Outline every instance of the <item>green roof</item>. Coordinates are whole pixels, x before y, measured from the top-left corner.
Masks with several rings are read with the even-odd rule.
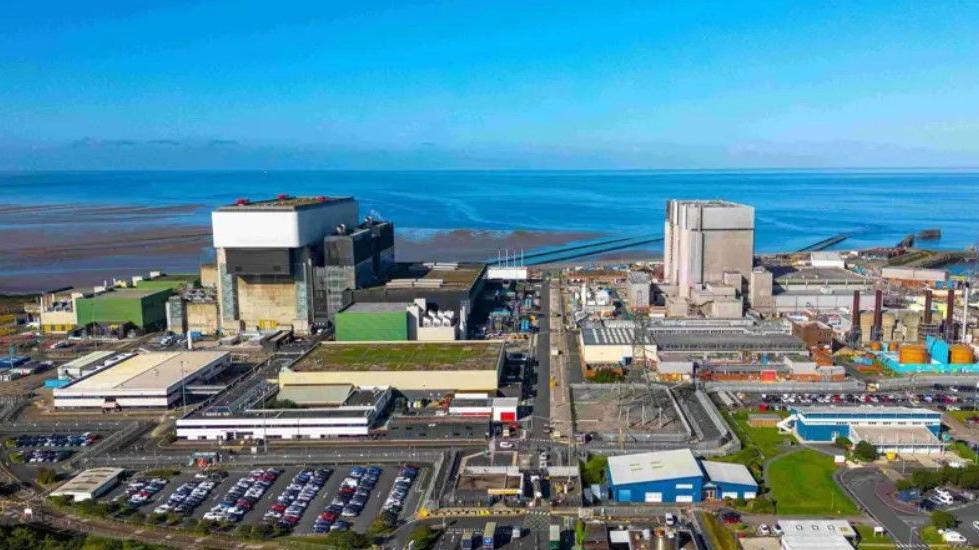
[[[137,288],[118,288],[99,294],[85,298],[87,300],[110,300],[133,299],[140,299],[162,293],[170,293],[169,289],[165,289],[147,288],[143,289]]]
[[[356,371],[463,370],[495,370],[502,350],[503,342],[487,341],[466,341],[449,343],[350,343],[326,343],[319,345],[290,368],[296,372],[333,371],[337,370]]]

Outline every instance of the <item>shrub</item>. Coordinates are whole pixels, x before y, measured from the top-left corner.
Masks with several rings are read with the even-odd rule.
[[[852,447],[852,441],[845,437],[841,436],[834,439],[834,445],[839,448],[843,449],[848,450]]]
[[[865,462],[871,462],[875,460],[879,457],[879,453],[876,447],[868,442],[864,441],[860,441],[853,449],[853,454],[856,459]]]
[[[957,521],[954,515],[946,511],[938,510],[931,513],[930,519],[933,526],[940,529],[950,529],[956,527]]]

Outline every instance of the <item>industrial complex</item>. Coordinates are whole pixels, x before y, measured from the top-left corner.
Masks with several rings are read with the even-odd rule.
[[[361,215],[358,199],[345,195],[281,196],[261,200],[239,199],[212,211],[213,254],[192,274],[153,273],[109,280],[97,287],[52,289],[25,306],[24,327],[0,362],[0,408],[3,470],[22,482],[24,503],[69,517],[80,507],[105,510],[104,523],[166,525],[195,548],[211,538],[267,543],[314,534],[332,540],[355,535],[384,548],[408,549],[412,534],[430,528],[437,540],[431,548],[586,548],[595,549],[696,548],[698,540],[740,540],[745,548],[852,548],[869,539],[879,545],[963,540],[979,546],[978,486],[979,376],[974,280],[937,267],[934,257],[904,244],[886,249],[843,251],[846,236],[833,236],[796,252],[756,254],[754,207],[725,200],[669,200],[665,207],[662,257],[578,263],[636,238],[612,237],[525,251],[506,251],[480,261],[403,261],[397,254],[394,222]],[[954,517],[956,529],[928,527],[936,509]],[[37,492],[51,468],[57,481]]]

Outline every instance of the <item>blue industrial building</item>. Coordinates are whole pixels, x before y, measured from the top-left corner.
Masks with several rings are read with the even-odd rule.
[[[793,431],[800,440],[808,442],[832,442],[838,437],[846,437],[856,442],[852,427],[897,428],[924,428],[938,439],[941,429],[941,413],[923,408],[868,406],[848,407],[820,407],[800,407],[791,409],[791,415],[779,423],[779,429]]]
[[[755,498],[759,487],[746,467],[742,465],[697,460],[689,449],[671,450],[609,457],[606,475],[612,500],[620,502],[651,503],[690,503],[727,498]]]

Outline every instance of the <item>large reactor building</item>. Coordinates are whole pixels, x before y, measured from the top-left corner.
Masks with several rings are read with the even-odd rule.
[[[391,223],[368,219],[358,225],[358,203],[353,197],[292,197],[281,195],[277,199],[262,201],[238,200],[235,204],[218,208],[212,213],[213,241],[216,252],[221,331],[233,332],[289,326],[298,332],[307,332],[312,324],[326,323],[344,306],[344,292],[379,282],[394,262],[394,229]]]

